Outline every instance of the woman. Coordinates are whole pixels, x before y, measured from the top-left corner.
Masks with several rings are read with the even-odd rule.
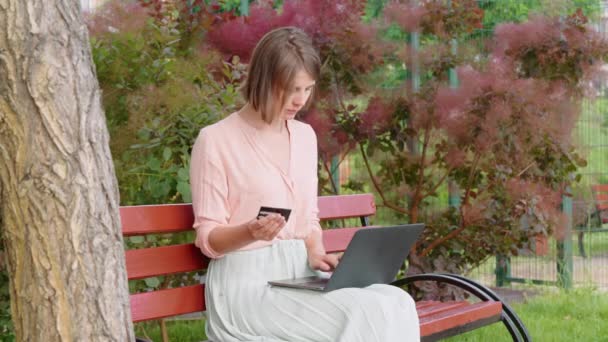
[[[325,293],[268,286],[267,281],[313,275],[315,271],[332,271],[339,262],[337,255],[326,254],[322,244],[317,205],[317,145],[315,133],[310,126],[292,119],[310,100],[320,73],[320,59],[307,35],[299,29],[286,26],[267,33],[254,49],[249,66],[248,78],[242,88],[247,105],[219,122],[202,129],[193,148],[190,174],[195,218],[196,244],[211,260],[206,279],[207,335],[213,342],[242,341],[366,341],[419,341],[418,319],[413,300],[405,291],[388,285],[373,285],[363,289],[347,288]],[[293,210],[287,223],[278,213],[257,219],[256,215],[261,206],[288,208]]]

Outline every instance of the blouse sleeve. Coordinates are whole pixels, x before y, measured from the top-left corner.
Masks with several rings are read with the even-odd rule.
[[[312,127],[308,126],[310,130],[310,146],[312,157],[310,171],[310,182],[307,189],[311,189],[308,201],[309,202],[307,206],[309,208],[308,217],[308,223],[309,233],[315,230],[321,230],[318,205],[318,160],[317,137]]]
[[[222,164],[216,157],[217,150],[212,149],[213,140],[203,128],[197,138],[192,150],[190,170],[190,179],[194,217],[194,223],[193,228],[197,231],[195,245],[207,256],[211,258],[218,258],[224,255],[213,250],[209,244],[209,235],[211,231],[223,225],[227,224],[229,219],[227,177]]]

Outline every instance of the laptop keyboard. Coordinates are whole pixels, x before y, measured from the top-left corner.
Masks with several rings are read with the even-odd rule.
[[[328,283],[329,279],[321,279],[317,280],[307,281],[302,282],[303,284],[312,285],[324,285]]]

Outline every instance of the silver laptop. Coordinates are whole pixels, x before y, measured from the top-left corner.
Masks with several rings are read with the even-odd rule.
[[[295,288],[299,288],[326,292],[347,287],[355,287],[359,288],[368,286],[372,284],[387,284],[393,281],[408,254],[410,249],[416,241],[424,228],[424,224],[410,224],[405,225],[369,228],[364,228],[357,231],[348,246],[338,265],[332,274],[292,279],[269,281],[270,285]]]

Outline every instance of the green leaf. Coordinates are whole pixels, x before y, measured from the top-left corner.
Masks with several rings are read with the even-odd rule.
[[[148,162],[147,164],[150,169],[154,171],[160,171],[161,167],[161,161],[156,158],[151,158]]]
[[[146,239],[142,236],[131,236],[133,237],[129,237],[129,241],[132,243],[136,244],[140,244],[144,242],[145,240]]]
[[[189,181],[189,170],[185,168],[180,168],[177,173],[178,179],[181,181]]]
[[[190,188],[189,183],[180,181],[177,185],[177,190],[181,195],[185,203],[186,202],[190,202],[192,201],[191,196],[191,192]]]
[[[168,161],[171,157],[172,156],[172,152],[171,148],[167,147],[165,147],[163,151],[163,159],[164,161]]]
[[[156,277],[152,278],[148,278],[144,280],[146,284],[149,288],[155,288],[160,285],[160,280]]]

